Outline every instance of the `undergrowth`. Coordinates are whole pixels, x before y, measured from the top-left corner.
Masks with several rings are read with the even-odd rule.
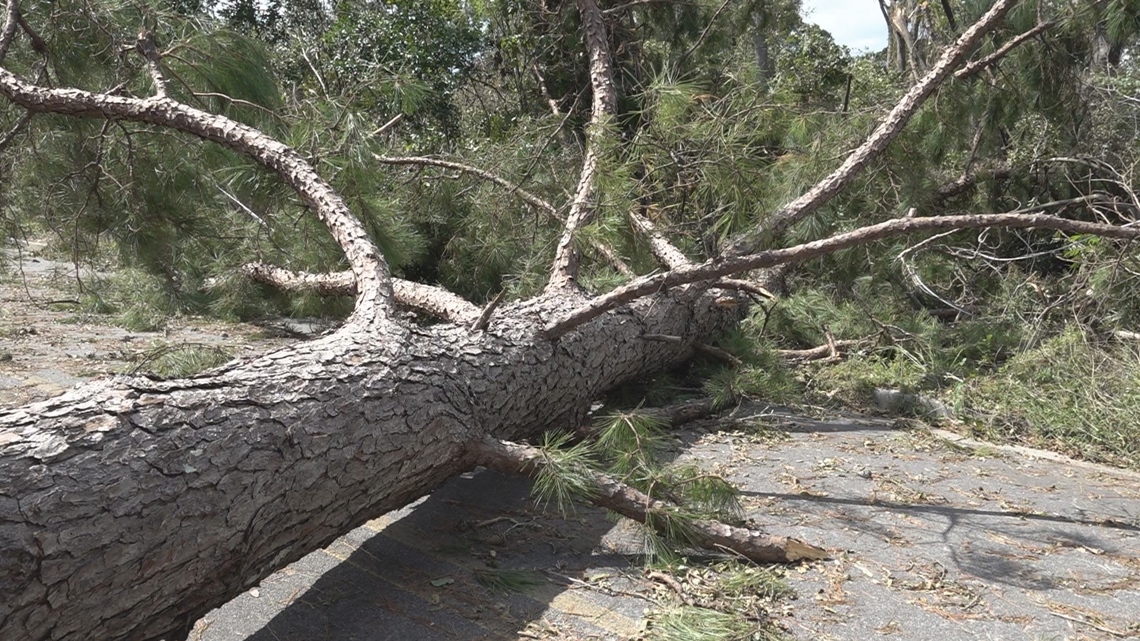
[[[740,358],[743,364],[732,367],[721,365],[707,369],[706,391],[723,404],[747,398],[787,405],[838,406],[877,413],[872,394],[876,388],[887,388],[940,400],[954,409],[958,420],[947,425],[991,441],[1031,445],[1098,462],[1140,469],[1140,342],[1116,339],[1109,328],[1090,329],[1090,322],[1025,322],[1026,312],[1016,309],[949,320],[935,318],[885,291],[876,291],[877,300],[808,288],[766,309],[757,309],[737,330],[720,340],[720,346]],[[779,356],[780,348],[796,349],[825,344],[829,333],[835,341],[856,341],[841,360],[794,365]]]

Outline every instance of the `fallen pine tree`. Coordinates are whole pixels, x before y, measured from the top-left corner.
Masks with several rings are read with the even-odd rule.
[[[739,276],[896,235],[961,228],[1030,227],[1132,240],[1140,230],[1052,217],[1048,205],[1004,214],[899,219],[802,245],[766,250],[765,243],[827,202],[889,145],[928,96],[949,78],[1016,2],[1000,0],[944,52],[943,56],[832,174],[705,263],[692,263],[644,218],[633,221],[665,271],[636,277],[607,293],[592,296],[577,284],[583,255],[577,238],[595,216],[600,148],[617,99],[603,13],[592,0],[578,0],[593,99],[580,178],[565,212],[524,193],[563,225],[545,290],[535,298],[481,308],[437,286],[395,279],[377,246],[341,196],[294,150],[253,127],[178,102],[152,35],[144,30],[129,52],[143,61],[155,93],[147,97],[59,88],[0,69],[0,93],[32,114],[45,113],[154,125],[203,138],[253,158],[288,184],[322,221],[350,264],[351,274],[303,274],[268,265],[248,265],[244,275],[286,289],[323,289],[355,293],[354,313],[333,334],[179,380],[121,377],[86,384],[57,398],[0,412],[0,637],[18,639],[172,639],[184,637],[195,620],[282,567],[379,515],[407,504],[476,464],[532,473],[542,468],[540,451],[521,443],[551,429],[571,430],[585,423],[592,402],[618,385],[684,362],[705,343],[740,320],[748,304],[743,292],[766,291]],[[735,550],[760,561],[792,561],[824,554],[816,545],[700,520],[690,542]],[[669,505],[605,475],[593,475],[587,495],[607,507],[650,525]],[[15,0],[9,0],[0,45],[0,63],[21,31],[34,40]],[[430,314],[440,322],[424,326],[403,319],[403,307]]]

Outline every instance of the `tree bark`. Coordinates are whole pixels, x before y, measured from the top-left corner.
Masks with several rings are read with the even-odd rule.
[[[734,323],[735,312],[714,304],[711,298],[663,294],[607,316],[554,343],[535,337],[565,302],[530,302],[500,310],[490,331],[472,333],[457,325],[378,330],[349,326],[336,334],[180,381],[118,378],[89,384],[56,399],[0,413],[0,639],[176,639],[198,618],[253,585],[277,568],[327,544],[346,531],[429,492],[472,464],[467,447],[486,436],[517,441],[554,428],[574,428],[582,422],[592,401],[612,386],[687,359],[694,343]],[[678,344],[642,340],[645,333],[683,336]]]

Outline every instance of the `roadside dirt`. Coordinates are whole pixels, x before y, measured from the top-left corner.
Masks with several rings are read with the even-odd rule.
[[[295,332],[313,331],[311,325],[295,323],[289,326],[261,326],[212,322],[201,318],[174,318],[161,331],[137,332],[114,326],[112,316],[82,312],[80,281],[95,275],[83,269],[77,279],[75,266],[41,257],[42,245],[33,243],[19,251],[5,247],[0,262],[0,406],[11,406],[51,397],[85,380],[146,369],[149,358],[163,348],[167,350],[181,346],[217,348],[237,357],[269,350],[299,339]]]

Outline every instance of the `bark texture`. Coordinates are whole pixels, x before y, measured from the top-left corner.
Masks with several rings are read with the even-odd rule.
[[[582,422],[593,398],[615,385],[688,358],[694,342],[735,322],[733,313],[704,296],[692,300],[665,294],[612,313],[555,342],[535,338],[561,304],[549,300],[500,309],[490,331],[473,333],[456,325],[377,330],[349,326],[333,335],[184,380],[117,379],[93,383],[52,400],[0,413],[0,639],[148,639],[177,637],[197,618],[253,585],[275,569],[325,545],[349,529],[427,493],[472,464],[467,447],[485,436],[516,441],[552,428],[574,428]],[[642,340],[645,333],[685,336],[679,344]]]

